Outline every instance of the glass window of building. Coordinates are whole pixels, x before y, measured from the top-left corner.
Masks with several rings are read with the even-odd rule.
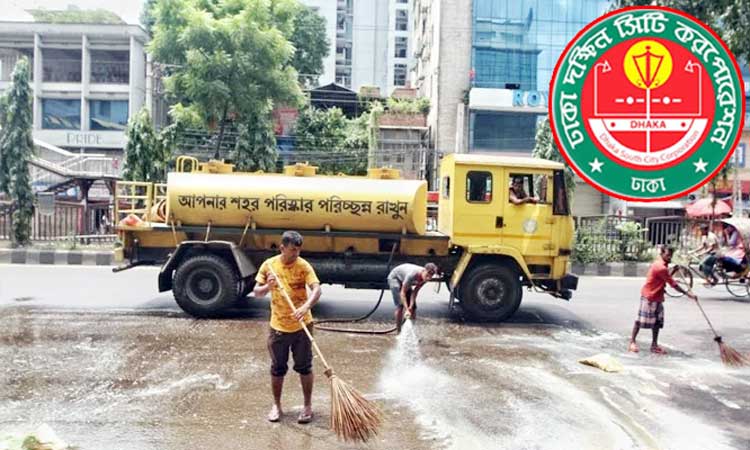
[[[42,99],[42,128],[47,129],[61,129],[80,130],[81,126],[81,101],[78,99]]]
[[[408,4],[408,0],[397,0],[397,2],[395,3]]]
[[[64,49],[42,48],[43,82],[68,82],[81,83],[82,54],[80,49],[70,50]]]
[[[89,125],[91,130],[108,130],[125,131],[128,119],[128,100],[117,101],[103,100],[91,100],[89,104],[90,106],[90,121]]]
[[[395,52],[394,56],[397,58],[406,58],[407,56],[408,42],[408,38],[406,37],[397,36],[395,39]]]
[[[91,83],[122,84],[129,84],[129,51],[117,51],[93,50],[90,52],[91,60]]]
[[[534,149],[536,131],[537,115],[530,113],[501,113],[485,111],[476,111],[473,117],[471,141],[471,148],[476,150],[523,153],[529,153]]]
[[[505,83],[518,83],[523,90],[547,90],[556,61],[568,41],[587,24],[607,11],[610,6],[608,0],[474,0],[473,19],[473,66],[476,72],[474,86],[505,89]]]
[[[403,86],[406,84],[407,66],[406,64],[394,64],[394,85],[399,86]]]
[[[397,9],[396,12],[395,31],[408,31],[408,11],[404,9]]]

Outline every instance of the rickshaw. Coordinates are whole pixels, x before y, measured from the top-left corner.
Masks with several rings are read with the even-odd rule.
[[[692,256],[687,265],[677,264],[670,269],[671,276],[679,286],[686,290],[692,289],[693,285],[694,275],[705,281],[707,287],[724,285],[729,293],[737,297],[750,296],[750,265],[745,257],[740,273],[728,272],[722,267],[721,262],[717,259],[713,269],[712,275],[716,283],[712,285],[699,268],[700,262]],[[728,218],[726,219],[717,219],[717,221],[733,226],[738,232],[746,252],[750,250],[750,218]],[[683,294],[667,286],[666,294],[672,297],[679,297]]]

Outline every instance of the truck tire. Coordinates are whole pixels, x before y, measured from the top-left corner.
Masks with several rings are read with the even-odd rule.
[[[183,310],[194,317],[201,318],[215,317],[235,303],[239,294],[239,280],[238,275],[234,267],[221,257],[210,254],[204,254],[191,257],[182,262],[177,268],[175,273],[173,290],[176,301]]]
[[[461,283],[461,291],[460,302],[463,310],[470,320],[479,322],[496,321],[504,321],[513,315],[519,307],[522,299],[522,288],[518,272],[509,267],[492,264],[476,266]]]

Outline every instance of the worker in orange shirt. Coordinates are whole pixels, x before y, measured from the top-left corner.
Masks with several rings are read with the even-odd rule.
[[[666,354],[665,350],[658,345],[658,337],[660,329],[664,327],[664,292],[667,283],[676,290],[686,295],[693,300],[697,300],[696,296],[691,292],[685,290],[674,281],[669,272],[668,265],[671,261],[673,253],[673,249],[667,246],[661,246],[659,258],[650,266],[645,283],[641,290],[641,300],[637,318],[634,325],[628,350],[632,352],[638,352],[639,348],[636,342],[636,338],[641,328],[650,328],[652,332],[651,353]]]

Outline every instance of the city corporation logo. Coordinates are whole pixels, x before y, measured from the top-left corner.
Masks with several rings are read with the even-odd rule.
[[[652,201],[669,199],[684,195],[708,182],[726,163],[732,154],[742,129],[744,116],[744,88],[736,62],[724,44],[712,30],[692,17],[673,9],[654,7],[637,7],[618,10],[591,23],[570,42],[558,61],[551,82],[550,115],[553,134],[560,150],[567,161],[582,178],[602,192],[626,200]]]

